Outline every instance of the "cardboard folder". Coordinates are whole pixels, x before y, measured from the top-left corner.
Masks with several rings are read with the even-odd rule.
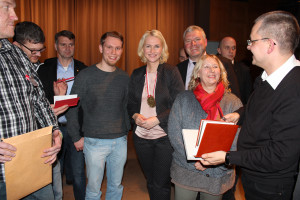
[[[7,194],[7,200],[14,200],[19,199],[26,196],[51,183],[52,181],[52,166],[44,163],[48,157],[44,158],[40,158],[44,150],[51,147],[52,141],[52,126],[44,128],[17,136],[5,139],[3,141],[12,145],[17,148],[16,155],[11,161],[5,163],[6,190]]]

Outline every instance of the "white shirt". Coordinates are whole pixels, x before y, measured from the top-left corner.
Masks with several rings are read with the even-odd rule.
[[[194,65],[192,60],[190,58],[189,60],[187,71],[186,78],[185,86],[185,89],[188,90],[188,86],[191,79],[191,78],[195,65]]]
[[[296,59],[294,55],[292,55],[286,62],[275,71],[271,74],[268,76],[266,72],[264,71],[261,76],[262,80],[264,81],[266,80],[272,87],[275,90],[280,83],[287,74],[296,66],[300,66],[300,61]]]

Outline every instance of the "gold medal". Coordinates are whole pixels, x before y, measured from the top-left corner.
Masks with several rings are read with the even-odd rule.
[[[156,102],[154,97],[155,93],[156,84],[157,78],[157,71],[156,74],[156,78],[154,83],[153,94],[154,95],[150,95],[150,89],[148,79],[149,81],[148,77],[148,73],[146,68],[146,81],[145,79],[147,86],[147,105],[148,103],[149,107],[154,108],[156,106]]]
[[[147,104],[152,108],[156,106],[156,103],[154,98],[151,94],[150,96],[148,96],[147,100]]]

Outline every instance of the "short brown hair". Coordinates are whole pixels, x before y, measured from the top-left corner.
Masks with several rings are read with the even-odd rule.
[[[263,37],[274,39],[279,43],[280,49],[283,52],[290,52],[294,53],[294,52],[298,45],[299,41],[299,37],[300,33],[299,29],[299,25],[296,18],[290,13],[285,11],[272,11],[274,12],[269,12],[262,15],[258,17],[255,21],[255,23],[261,22],[261,26],[259,28],[257,32],[258,33]]]

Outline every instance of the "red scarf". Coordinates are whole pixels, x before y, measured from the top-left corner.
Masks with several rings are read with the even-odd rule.
[[[203,109],[208,115],[206,119],[211,120],[219,120],[222,116],[223,118],[223,113],[221,108],[220,106],[220,102],[224,94],[224,90],[225,90],[224,86],[222,82],[220,82],[213,93],[209,94],[204,90],[201,84],[201,83],[195,88],[194,93],[194,94],[196,98],[199,102]]]

